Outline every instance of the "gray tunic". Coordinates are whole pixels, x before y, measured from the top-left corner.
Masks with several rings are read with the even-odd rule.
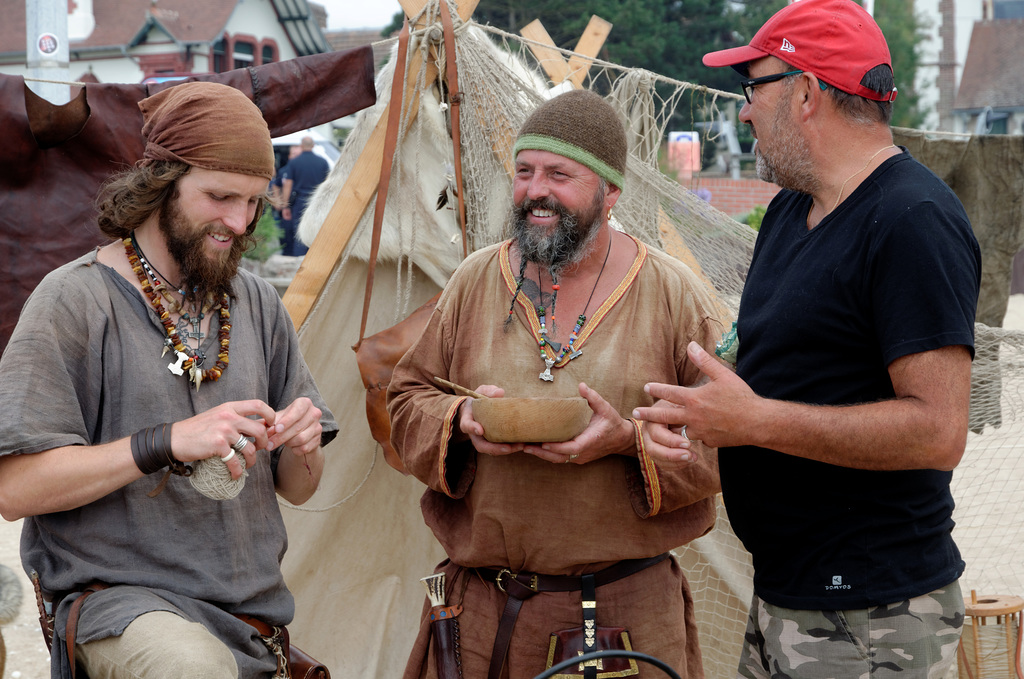
[[[164,331],[156,315],[138,291],[111,268],[98,263],[94,251],[50,273],[31,294],[0,364],[0,398],[6,413],[0,420],[0,455],[37,453],[61,446],[99,444],[121,439],[143,428],[185,419],[230,400],[261,399],[278,410],[306,395],[323,411],[324,444],[337,434],[337,424],[326,407],[301,356],[293,325],[275,290],[267,282],[242,270],[232,282],[230,364],[218,382],[204,382],[199,390],[167,369],[172,353],[161,359]],[[280,450],[260,456],[239,496],[227,501],[213,501],[195,491],[186,478],[173,475],[160,495],[147,497],[163,474],[149,475],[79,509],[25,518],[21,548],[24,569],[37,571],[45,590],[70,593],[95,580],[120,586],[91,595],[82,609],[77,639],[80,643],[119,634],[137,615],[163,609],[204,624],[232,647],[242,677],[267,676],[277,665],[250,627],[230,615],[241,612],[280,626],[291,621],[295,604],[279,569],[288,542],[273,483]],[[65,653],[53,653],[52,677],[69,677]],[[209,357],[217,356],[216,321],[202,347]],[[58,610],[57,634],[62,637],[71,595]]]

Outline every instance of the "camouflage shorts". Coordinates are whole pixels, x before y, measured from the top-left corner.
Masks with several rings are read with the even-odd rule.
[[[836,611],[811,611],[786,609],[768,604],[755,595],[750,610],[737,677],[748,679],[907,679],[940,679],[954,661],[964,619],[964,603],[958,581],[943,588],[905,601],[863,609]]]

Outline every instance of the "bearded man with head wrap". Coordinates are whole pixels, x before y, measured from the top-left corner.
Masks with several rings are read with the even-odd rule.
[[[263,209],[274,160],[269,131],[257,107],[236,89],[214,83],[186,83],[140,101],[147,144],[143,161],[105,185],[99,200],[99,227],[114,241],[50,273],[32,293],[0,364],[0,397],[8,407],[0,426],[0,511],[8,521],[24,517],[22,563],[56,599],[51,677],[72,677],[75,662],[91,677],[271,677],[280,671],[278,657],[264,639],[293,618],[295,604],[279,569],[287,541],[275,494],[295,503],[305,502],[316,489],[324,463],[322,448],[338,430],[301,356],[292,324],[273,286],[237,267]],[[245,484],[233,499],[220,500],[201,495],[185,477],[198,465],[220,457],[233,480],[245,476]]]
[[[629,418],[634,407],[653,404],[643,387],[657,376],[678,385],[691,385],[699,374],[685,354],[691,340],[710,350],[723,333],[714,299],[695,274],[677,260],[610,226],[607,215],[621,194],[628,151],[624,128],[615,110],[596,93],[573,90],[544,103],[527,120],[517,138],[509,240],[474,253],[452,275],[422,335],[396,367],[388,393],[393,443],[406,468],[428,486],[421,503],[425,520],[450,557],[438,567],[446,574],[448,604],[458,608],[462,677],[532,678],[553,663],[585,650],[628,648],[660,658],[685,677],[703,677],[689,587],[675,560],[666,552],[706,533],[713,526],[718,478],[716,450],[694,445],[688,465],[667,472],[656,467],[644,449],[640,422]],[[568,442],[491,443],[474,417],[474,399],[444,392],[434,383],[434,375],[492,397],[584,397],[593,411],[587,429]],[[436,676],[427,611],[405,678]],[[629,676],[631,667],[612,668],[605,659],[601,676]]]

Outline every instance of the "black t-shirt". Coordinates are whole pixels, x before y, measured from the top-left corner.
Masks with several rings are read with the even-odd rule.
[[[811,230],[805,228],[811,197],[782,190],[770,205],[759,233],[738,314],[739,345],[737,371],[756,393],[766,397],[811,404],[846,405],[889,399],[895,396],[886,366],[901,356],[953,345],[973,346],[973,329],[980,282],[981,254],[964,210],[951,190],[905,151],[882,164],[841,205]],[[964,565],[951,536],[953,502],[949,489],[951,473],[931,470],[869,471],[840,467],[753,447],[722,448],[720,462],[724,498],[733,528],[754,558],[756,593],[768,603],[795,609],[840,610],[894,602],[927,593],[958,578]]]

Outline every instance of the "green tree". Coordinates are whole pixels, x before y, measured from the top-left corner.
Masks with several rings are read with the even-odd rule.
[[[892,125],[897,126],[915,128],[922,126],[925,116],[920,107],[920,98],[915,86],[916,73],[920,60],[919,46],[923,36],[923,19],[914,13],[913,3],[902,0],[876,0],[874,10],[875,19],[885,36],[889,47],[898,94],[894,107]]]
[[[627,67],[642,68],[672,79],[704,85],[715,89],[738,93],[739,75],[731,68],[707,68],[700,61],[706,52],[746,45],[770,16],[787,4],[785,0],[596,0],[481,0],[474,13],[474,20],[514,34],[534,19],[540,20],[556,45],[564,49],[573,49],[593,14],[613,23],[613,28],[599,56],[604,60]],[[917,47],[922,31],[921,20],[913,14],[913,4],[904,0],[875,0],[875,16],[890,45],[899,93],[896,103],[893,125],[918,127],[923,119],[914,82],[919,57]],[[699,117],[700,109],[681,103],[678,126],[692,125],[691,116]],[[401,12],[384,32],[385,36],[401,27],[402,17]]]

